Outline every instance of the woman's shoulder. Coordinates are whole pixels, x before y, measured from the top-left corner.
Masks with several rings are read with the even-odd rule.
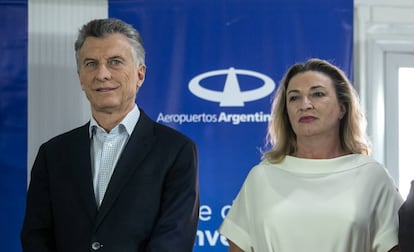
[[[272,163],[268,160],[266,159],[262,159],[262,160],[252,167],[247,176],[246,180],[251,180],[249,181],[256,180],[260,180],[269,176],[269,173],[277,172],[279,169],[276,168],[280,168],[281,164],[276,163]]]

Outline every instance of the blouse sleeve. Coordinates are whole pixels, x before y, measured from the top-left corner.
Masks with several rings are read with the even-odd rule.
[[[386,171],[381,178],[377,178],[377,188],[376,195],[377,197],[373,219],[373,226],[375,230],[373,246],[374,251],[383,252],[387,252],[395,246],[398,245],[398,211],[402,204],[403,200],[397,189],[391,176]]]
[[[233,203],[228,213],[220,227],[219,232],[238,246],[244,251],[251,251],[252,244],[251,239],[249,232],[249,211],[248,207],[249,205],[246,188],[247,186],[247,182],[245,182]]]

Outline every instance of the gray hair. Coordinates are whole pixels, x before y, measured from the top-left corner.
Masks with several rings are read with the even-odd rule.
[[[132,54],[134,61],[134,63],[138,66],[145,63],[145,51],[142,39],[138,31],[131,25],[121,20],[113,18],[106,19],[96,19],[91,21],[87,23],[79,30],[77,40],[75,41],[74,48],[75,50],[77,67],[79,68],[80,64],[79,59],[80,55],[79,54],[80,50],[84,43],[87,37],[92,37],[101,38],[113,34],[121,34],[125,35],[128,39],[132,47]]]

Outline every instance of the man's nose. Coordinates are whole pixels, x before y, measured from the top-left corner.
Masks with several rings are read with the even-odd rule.
[[[103,81],[111,79],[111,72],[110,72],[105,64],[99,64],[98,67],[96,77],[98,80]]]

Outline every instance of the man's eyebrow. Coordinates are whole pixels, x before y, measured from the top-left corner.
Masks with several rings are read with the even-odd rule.
[[[124,57],[123,57],[119,55],[114,55],[116,56],[112,56],[108,58],[108,60],[119,59],[124,60]]]
[[[86,58],[82,61],[84,62],[89,61],[96,61],[96,59],[92,58]]]

